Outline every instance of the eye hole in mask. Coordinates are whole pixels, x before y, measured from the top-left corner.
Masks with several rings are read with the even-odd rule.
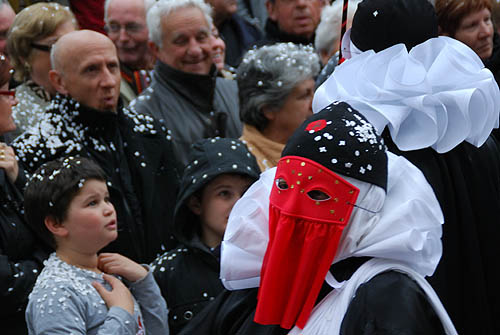
[[[326,193],[322,191],[318,190],[312,190],[308,192],[307,193],[308,197],[313,200],[318,201],[326,201],[332,198]]]
[[[279,179],[276,179],[276,185],[278,189],[283,190],[287,190],[289,188],[288,184],[285,179],[281,178],[277,178]]]

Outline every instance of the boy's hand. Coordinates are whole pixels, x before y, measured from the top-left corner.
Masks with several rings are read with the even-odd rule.
[[[121,307],[132,315],[134,315],[134,302],[131,294],[128,288],[118,279],[110,275],[104,274],[102,278],[111,285],[112,289],[113,290],[109,291],[103,286],[97,282],[92,283],[93,286],[97,291],[105,302],[108,308],[110,308],[114,306]]]
[[[98,256],[98,268],[104,272],[111,274],[115,274],[121,276],[131,282],[135,282],[139,280],[144,278],[148,273],[146,269],[142,266],[126,257],[116,253],[103,253]]]

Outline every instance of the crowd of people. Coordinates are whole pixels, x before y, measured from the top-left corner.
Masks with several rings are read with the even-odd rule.
[[[492,16],[498,4],[493,0],[205,0],[121,0],[0,2],[0,307],[4,334],[460,334],[500,334],[500,295],[496,289],[500,204],[500,37]]]

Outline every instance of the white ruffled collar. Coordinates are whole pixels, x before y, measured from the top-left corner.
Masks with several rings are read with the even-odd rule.
[[[491,72],[485,68],[482,62],[472,49],[457,40],[444,36],[434,38],[414,47],[409,53],[403,44],[399,44],[377,53],[371,50],[351,58],[336,68],[334,72],[316,91],[313,102],[313,111],[318,112],[335,101],[345,101],[367,118],[380,134],[387,126],[395,144],[403,151],[415,150],[430,147],[440,153],[448,152],[464,140],[478,147],[484,143],[494,128],[498,128],[500,107],[500,94],[498,86]]]

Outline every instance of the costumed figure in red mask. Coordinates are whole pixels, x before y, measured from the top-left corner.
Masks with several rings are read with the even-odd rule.
[[[442,253],[441,238],[443,218],[439,205],[431,188],[419,170],[405,159],[386,152],[384,143],[371,124],[359,113],[343,102],[334,102],[306,121],[289,140],[276,169],[266,171],[233,208],[222,244],[221,277],[227,289],[241,290],[259,286],[254,323],[265,325],[280,325],[273,332],[268,329],[261,334],[282,334],[284,329],[292,329],[288,334],[424,334],[456,334],[455,328],[434,291],[424,278],[434,272]],[[331,287],[325,291],[325,281]]]

